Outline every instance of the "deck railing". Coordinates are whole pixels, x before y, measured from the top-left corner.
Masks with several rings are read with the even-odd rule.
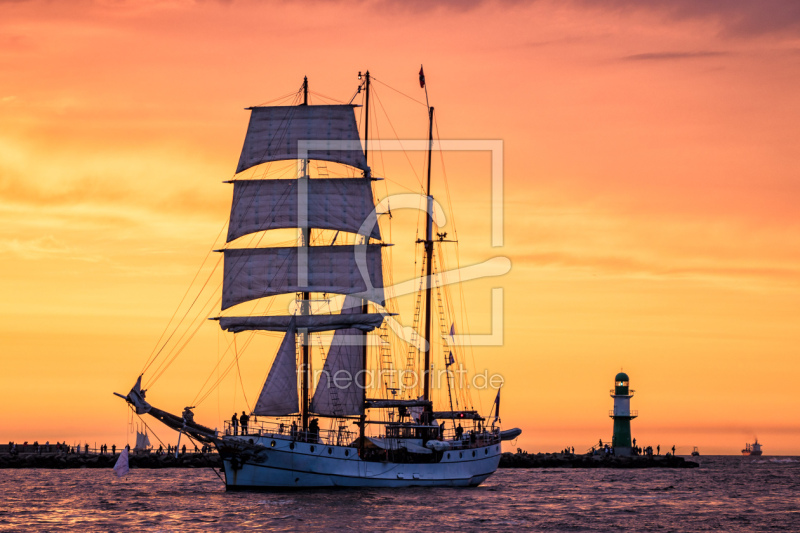
[[[319,444],[344,446],[352,444],[358,434],[343,427],[334,430],[320,429],[316,431],[304,431],[300,428],[289,423],[266,421],[249,422],[246,426],[238,425],[234,426],[230,421],[226,421],[224,425],[225,435],[260,436],[269,436],[274,435],[288,437],[298,441],[320,443]]]
[[[331,430],[321,429],[315,432],[310,431],[304,432],[297,426],[293,428],[291,423],[267,421],[259,421],[247,423],[246,430],[240,425],[234,426],[230,421],[226,421],[224,425],[225,435],[253,436],[277,436],[289,438],[297,441],[319,443],[324,445],[351,446],[357,445],[358,432],[348,430],[343,427]],[[480,432],[472,430],[462,430],[459,434],[455,429],[447,428],[441,434],[441,440],[448,441],[452,449],[466,449],[500,443],[499,429],[484,429]],[[382,432],[377,438],[386,438]]]
[[[638,410],[629,410],[629,414],[623,414],[621,413],[617,414],[614,410],[610,410],[609,412],[609,416],[611,417],[618,416],[618,417],[629,416],[632,418],[634,417],[638,417]]]

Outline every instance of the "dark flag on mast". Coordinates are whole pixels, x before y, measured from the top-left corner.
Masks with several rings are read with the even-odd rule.
[[[423,88],[425,87],[425,78],[422,66],[422,64],[419,73],[419,77],[420,87]]]

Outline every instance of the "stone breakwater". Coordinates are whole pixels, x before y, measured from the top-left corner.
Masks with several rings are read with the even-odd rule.
[[[49,454],[0,455],[0,468],[37,468],[60,469],[91,468],[112,468],[118,459],[119,454]],[[173,453],[168,455],[144,454],[140,455],[130,454],[129,459],[129,467],[134,468],[147,468],[151,469],[168,468],[188,468],[221,467],[222,463],[217,453],[198,454],[188,453],[186,454],[179,454],[177,459]]]
[[[660,456],[638,456],[628,457],[605,455],[549,454],[530,454],[523,452],[519,453],[502,453],[499,468],[636,468],[692,468],[699,467],[698,463],[679,457],[668,455]]]
[[[524,453],[502,453],[499,468],[691,468],[698,467],[699,463],[672,456],[647,456],[626,457],[591,455],[553,454],[530,454]],[[90,468],[113,468],[119,454],[32,454],[0,455],[0,468],[38,468],[61,469]],[[222,467],[221,461],[217,453],[198,454],[179,454],[177,458],[172,454],[154,454],[130,455],[128,465],[132,468],[158,469],[163,468],[185,468]]]

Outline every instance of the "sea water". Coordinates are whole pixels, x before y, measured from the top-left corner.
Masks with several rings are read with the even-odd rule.
[[[749,531],[800,531],[800,462],[797,458],[699,457],[700,469],[500,469],[480,487],[460,489],[439,488],[310,490],[289,492],[228,492],[212,469],[132,470],[126,478],[117,479],[111,470],[0,470],[0,530],[41,531],[323,531],[579,531],[596,532],[621,531]]]

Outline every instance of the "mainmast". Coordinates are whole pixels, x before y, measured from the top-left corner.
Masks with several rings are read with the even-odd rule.
[[[310,378],[309,355],[309,335],[307,329],[301,332],[302,360],[302,428],[304,432],[308,432],[309,412],[309,400]],[[302,292],[301,315],[310,315],[309,292]],[[302,233],[302,241],[301,245],[306,247],[310,246],[310,227],[307,225],[301,229]],[[309,171],[309,159],[303,159],[302,174],[298,179],[308,179]],[[305,75],[303,85],[303,106],[308,106],[308,81]]]
[[[424,382],[423,401],[430,402],[430,391],[431,371],[430,364],[431,342],[431,326],[432,316],[431,309],[433,246],[433,198],[431,194],[431,162],[433,139],[433,120],[434,108],[429,106],[429,136],[427,182],[427,213],[426,238],[424,242],[425,248],[426,267],[425,320],[425,332],[424,337],[427,343],[427,348],[425,352],[423,374]],[[430,404],[426,404],[425,410],[432,410]]]

